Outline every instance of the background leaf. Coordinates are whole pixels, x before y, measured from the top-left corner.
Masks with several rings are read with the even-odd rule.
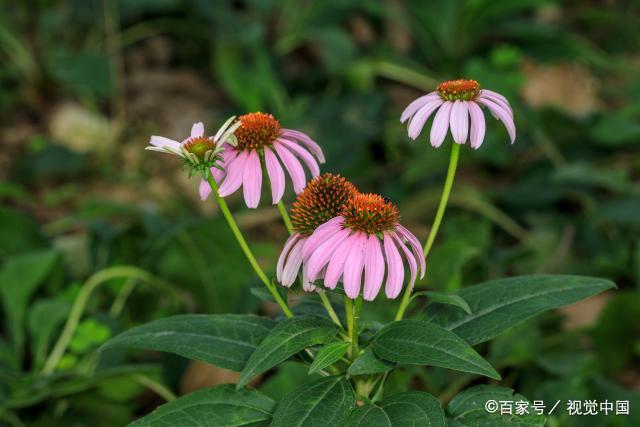
[[[417,425],[424,426],[443,426],[445,421],[444,413],[439,402],[435,397],[428,393],[416,391],[410,391],[408,392],[395,394],[384,400],[382,404],[382,408],[387,415],[393,426]]]
[[[309,369],[309,374],[314,374],[340,360],[345,354],[350,346],[350,342],[337,342],[328,344],[320,349],[316,355]]]

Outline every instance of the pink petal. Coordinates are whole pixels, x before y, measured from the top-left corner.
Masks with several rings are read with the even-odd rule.
[[[284,172],[275,154],[266,146],[264,150],[266,168],[271,185],[272,199],[272,203],[276,204],[281,200],[285,190],[285,177]]]
[[[298,241],[291,249],[282,270],[282,277],[281,284],[286,287],[290,287],[295,281],[298,275],[298,272],[302,263],[302,249],[304,242]]]
[[[304,171],[298,159],[280,143],[276,140],[273,146],[278,154],[289,174],[292,180],[295,193],[298,194],[304,189],[306,183]]]
[[[482,89],[480,92],[481,95],[486,95],[493,98],[497,99],[501,101],[505,104],[509,106],[510,106],[510,104],[507,98],[501,94],[497,92],[490,90],[486,89]]]
[[[433,147],[437,148],[441,146],[446,136],[447,131],[449,127],[450,118],[450,114],[453,104],[452,102],[446,100],[442,105],[436,114],[433,122],[430,134],[430,141]]]
[[[343,277],[344,288],[347,296],[352,299],[356,299],[359,295],[362,282],[362,275],[364,264],[364,251],[367,240],[367,235],[362,232],[356,232],[353,236],[354,243],[348,256],[345,262]]]
[[[504,101],[501,99],[483,92],[477,99],[484,99],[493,102],[498,105],[513,118],[513,112],[509,103]],[[495,118],[497,118],[494,114],[492,111],[492,116],[493,114]]]
[[[410,289],[413,289],[417,274],[417,262],[414,256],[411,252],[406,246],[401,238],[394,232],[390,232],[397,245],[401,250],[404,254],[409,264],[411,274],[410,283],[409,282]]]
[[[202,122],[198,122],[193,125],[191,129],[191,137],[202,137],[204,134],[204,126]]]
[[[387,278],[385,286],[385,293],[388,298],[393,299],[397,297],[401,291],[404,278],[404,268],[401,257],[392,238],[388,233],[384,233],[384,248],[387,265]]]
[[[370,235],[365,247],[364,263],[365,275],[365,281],[363,293],[364,300],[370,301],[374,300],[380,289],[384,277],[385,265],[382,249],[379,239],[376,235]]]
[[[487,107],[504,125],[509,135],[512,144],[515,140],[516,134],[516,130],[514,122],[512,116],[499,105],[492,101],[481,97],[476,98],[476,102]]]
[[[200,180],[199,188],[199,192],[201,200],[204,201],[208,198],[212,191],[212,190],[208,182],[203,179]]]
[[[311,253],[317,249],[317,247],[334,234],[341,230],[344,221],[344,217],[338,216],[321,225],[314,231],[312,235],[308,237],[307,242],[303,251],[303,257],[305,261],[308,260]]]
[[[276,270],[276,276],[279,282],[283,281],[282,280],[282,276],[283,272],[284,264],[289,253],[292,247],[300,240],[304,241],[305,237],[298,233],[294,233],[289,237],[285,243],[278,260]]]
[[[480,107],[474,102],[469,102],[468,106],[470,119],[471,123],[470,134],[470,139],[471,147],[475,149],[479,148],[482,145],[485,133],[485,122],[484,115]]]
[[[258,205],[260,200],[262,183],[262,170],[259,156],[256,150],[251,150],[249,154],[244,170],[243,177],[243,188],[245,203],[250,208],[256,208]]]
[[[315,282],[314,281],[310,279],[307,273],[308,268],[304,263],[302,269],[303,270],[302,277],[302,287],[304,291],[309,292],[313,291],[317,288],[316,287],[313,283]]]
[[[278,140],[288,148],[288,149],[294,153],[303,160],[311,172],[312,177],[317,177],[320,173],[319,165],[311,154],[305,149],[293,142],[280,137]]]
[[[307,135],[302,132],[296,130],[286,129],[282,129],[281,136],[287,137],[291,137],[297,140],[308,148],[316,157],[320,163],[325,163],[325,157],[321,148],[318,144]]]
[[[350,236],[343,241],[339,246],[337,246],[328,264],[324,277],[324,286],[329,289],[335,289],[336,286],[340,278],[343,274],[346,260],[351,251],[356,240]]]
[[[420,278],[423,279],[426,269],[426,262],[423,253],[421,245],[417,237],[406,228],[399,223],[396,227],[396,233],[408,241],[414,256],[417,261],[418,261],[420,270]]]
[[[433,112],[444,103],[438,96],[438,98],[426,104],[413,116],[409,122],[408,127],[408,135],[411,139],[415,140],[421,133],[423,129],[424,125]]]
[[[456,143],[461,144],[465,143],[468,135],[469,121],[467,102],[456,100],[453,104],[450,117],[450,127],[453,138]]]
[[[306,258],[305,262],[307,269],[309,280],[315,280],[319,278],[319,274],[329,261],[333,252],[338,245],[351,234],[351,229],[342,229],[337,232],[320,244],[307,260]]]
[[[150,144],[159,147],[163,147],[167,146],[174,149],[179,150],[180,148],[180,143],[174,140],[165,137],[153,135],[150,139]]]
[[[219,189],[219,194],[221,197],[225,197],[233,193],[239,189],[243,181],[243,176],[249,153],[245,151],[243,151],[231,162],[225,168],[227,174]]]
[[[404,110],[401,115],[400,122],[403,123],[410,117],[412,116],[425,105],[431,101],[435,99],[441,99],[437,92],[431,92],[428,94],[420,97],[411,102]]]

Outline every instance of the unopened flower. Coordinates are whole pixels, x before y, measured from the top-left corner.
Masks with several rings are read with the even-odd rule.
[[[285,244],[277,264],[277,279],[282,285],[289,287],[295,282],[302,263],[302,251],[306,241],[318,227],[340,214],[346,202],[358,193],[357,189],[348,181],[339,175],[326,173],[309,181],[305,188],[296,198],[291,213],[291,219],[294,231]],[[305,291],[311,291],[315,289],[313,282],[308,280],[304,267],[302,284]]]
[[[261,156],[263,156],[271,188],[273,204],[279,203],[284,193],[285,187],[285,176],[282,164],[291,178],[296,195],[303,190],[307,182],[302,162],[306,165],[313,178],[319,175],[319,163],[324,163],[325,159],[320,146],[304,133],[294,130],[282,128],[278,120],[270,114],[258,112],[240,116],[237,121],[242,125],[235,130],[237,145],[228,148],[228,152],[225,157],[224,176],[219,189],[219,195],[225,197],[235,192],[242,186],[245,202],[249,208],[256,208],[260,200],[262,185],[262,173]],[[211,191],[205,189],[200,195],[205,199]]]
[[[474,80],[459,79],[441,83],[435,91],[419,98],[410,103],[402,113],[400,121],[403,123],[408,120],[408,136],[414,140],[420,135],[426,122],[432,114],[436,111],[430,133],[430,143],[437,148],[442,144],[450,127],[455,143],[464,144],[469,136],[472,149],[476,149],[480,147],[484,139],[485,131],[485,121],[481,106],[487,107],[492,115],[503,123],[513,144],[516,134],[513,112],[507,99],[499,93],[485,89],[481,89],[479,84]]]
[[[190,136],[180,142],[161,136],[152,136],[150,140],[151,145],[146,147],[147,150],[156,151],[175,155],[181,158],[185,164],[189,169],[191,174],[195,172],[200,172],[206,177],[211,171],[216,170],[220,167],[219,162],[221,159],[220,153],[224,151],[227,144],[234,145],[236,142],[233,133],[238,127],[238,123],[231,124],[236,117],[230,117],[223,125],[214,136],[205,136],[204,131],[204,126],[202,122],[195,123],[192,127]]]
[[[425,272],[425,262],[418,239],[408,230],[399,223],[399,214],[397,208],[391,201],[376,194],[358,194],[345,203],[340,215],[317,228],[307,240],[303,248],[302,257],[309,280],[315,280],[320,277],[324,277],[324,286],[333,290],[341,279],[346,295],[353,300],[360,294],[364,275],[363,298],[369,301],[375,299],[384,281],[386,297],[393,299],[397,297],[402,290],[405,272],[403,258],[408,263],[411,276],[408,285],[413,288],[418,272],[422,278]]]

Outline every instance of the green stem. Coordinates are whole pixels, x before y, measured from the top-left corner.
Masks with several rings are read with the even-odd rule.
[[[277,205],[279,211],[282,217],[284,223],[290,235],[291,234],[293,233],[293,227],[292,223],[285,206],[284,205],[282,201],[283,200],[280,200]]]
[[[218,187],[213,177],[209,174],[207,180],[213,191],[213,193],[216,197],[221,210],[228,224],[242,249],[250,264],[260,279],[267,288],[284,313],[286,317],[291,318],[293,314],[285,301],[275,287],[270,281],[258,263],[247,243],[242,233],[236,223],[224,199],[218,195]]]
[[[68,346],[78,325],[85,307],[93,291],[101,284],[117,278],[127,278],[152,284],[160,284],[164,287],[168,286],[146,271],[130,266],[117,266],[104,269],[91,276],[83,285],[79,293],[74,302],[62,332],[45,363],[42,374],[47,375],[51,374],[55,369]]]
[[[459,144],[452,142],[452,146],[448,169],[442,193],[434,221],[430,229],[428,237],[423,249],[424,258],[427,259],[442,221],[449,198],[452,189],[458,161],[460,148]],[[412,290],[409,286],[405,290],[402,300],[395,317],[396,321],[402,319],[409,303]]]
[[[176,399],[176,395],[169,389],[164,385],[145,375],[139,374],[133,377],[135,381],[154,392],[168,402],[172,401]]]
[[[359,354],[358,341],[358,330],[360,314],[363,300],[361,296],[354,301],[345,296],[345,313],[347,321],[348,334],[351,345],[349,353],[350,358],[355,361]]]

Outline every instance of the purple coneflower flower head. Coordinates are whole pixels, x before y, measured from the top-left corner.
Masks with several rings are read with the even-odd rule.
[[[347,297],[354,299],[359,296],[364,281],[362,292],[365,300],[370,301],[376,298],[384,281],[386,296],[391,299],[396,298],[402,290],[405,272],[404,262],[408,263],[410,272],[409,286],[413,287],[418,273],[422,279],[425,272],[425,263],[419,241],[411,232],[399,223],[399,214],[396,207],[391,201],[376,194],[357,194],[346,203],[340,215],[330,220],[316,229],[306,241],[302,251],[302,256],[309,281],[324,277],[324,286],[333,290],[341,279]]]
[[[499,93],[485,89],[481,89],[479,84],[474,80],[459,79],[441,83],[435,91],[419,98],[410,103],[401,115],[401,124],[408,120],[408,136],[414,140],[420,135],[429,117],[435,112],[430,134],[431,145],[437,148],[443,143],[449,127],[455,143],[464,144],[469,137],[472,148],[476,149],[480,147],[484,139],[485,131],[485,121],[481,106],[485,106],[495,118],[501,121],[505,127],[512,143],[515,141],[516,131],[512,109],[507,99]]]
[[[194,172],[200,172],[206,176],[210,171],[217,175],[219,166],[218,163],[222,158],[221,154],[228,146],[236,144],[236,139],[233,132],[241,125],[237,123],[232,123],[236,117],[230,117],[223,125],[214,136],[205,136],[204,130],[204,126],[202,122],[195,123],[192,127],[190,136],[180,142],[161,136],[152,136],[150,140],[151,145],[146,147],[147,150],[156,151],[175,155],[181,158],[185,164],[190,170],[190,175]]]
[[[317,177],[319,173],[319,163],[324,163],[325,159],[320,146],[304,133],[294,130],[282,128],[279,122],[270,114],[258,112],[240,116],[238,122],[242,124],[235,132],[238,145],[228,148],[229,152],[223,156],[225,174],[219,189],[219,195],[225,197],[235,192],[242,186],[246,205],[250,208],[256,208],[259,204],[261,194],[263,173],[260,156],[263,156],[271,189],[273,204],[279,203],[284,193],[285,187],[285,169],[291,178],[295,194],[301,193],[307,183],[303,162],[309,170],[311,177]],[[210,191],[201,192],[201,197],[206,198]]]
[[[317,228],[331,219],[339,215],[347,201],[355,196],[358,192],[354,185],[339,175],[325,173],[309,182],[303,191],[297,196],[291,211],[291,219],[294,231],[285,244],[277,264],[277,279],[284,286],[289,287],[295,282],[302,264],[302,255],[304,244]],[[303,267],[302,287],[306,291],[313,291],[316,287],[309,280]]]

